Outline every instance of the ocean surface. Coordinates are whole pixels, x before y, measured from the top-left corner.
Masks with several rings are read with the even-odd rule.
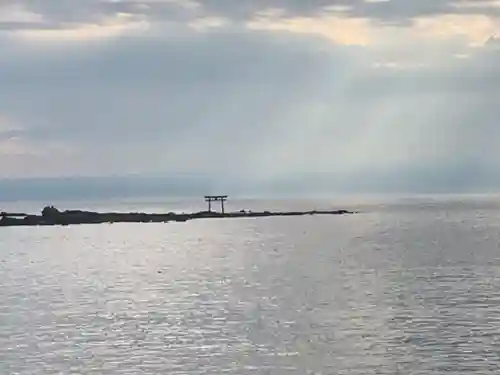
[[[336,199],[317,201],[230,201],[227,209],[288,209],[343,208],[361,211],[357,215],[198,220],[181,223],[153,224],[112,224],[59,227],[0,228],[0,374],[360,374],[500,374],[500,197],[482,196],[406,197],[402,198]],[[204,208],[203,202],[146,200],[131,202],[66,202],[58,207],[128,211],[188,211]],[[38,211],[43,204],[17,202],[3,205],[3,209]]]

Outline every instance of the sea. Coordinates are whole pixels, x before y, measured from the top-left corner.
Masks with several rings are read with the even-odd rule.
[[[255,374],[340,374],[359,375],[382,374],[500,374],[500,196],[442,196],[339,197],[317,200],[229,200],[227,210],[348,209],[358,211],[355,215],[192,220],[184,223],[109,224],[50,227],[0,228],[0,374],[173,374],[182,375]],[[205,208],[203,201],[166,199],[57,203],[59,209],[94,209],[103,211],[186,212]],[[3,203],[4,210],[39,212],[43,205],[37,202]]]

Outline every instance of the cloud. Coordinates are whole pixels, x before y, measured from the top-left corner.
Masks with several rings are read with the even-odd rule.
[[[157,40],[129,39],[117,45],[100,48],[92,54],[92,59],[86,59],[76,51],[31,65],[19,65],[17,60],[7,62],[0,68],[3,84],[0,96],[5,106],[10,112],[14,112],[38,139],[70,143],[84,157],[102,155],[110,169],[117,168],[122,172],[136,168],[163,170],[189,169],[194,170],[235,170],[240,168],[224,156],[227,152],[242,155],[241,160],[252,155],[252,138],[257,142],[269,126],[268,117],[278,113],[294,98],[304,92],[314,79],[314,65],[320,63],[319,56],[324,53],[314,47],[282,37],[220,34],[210,39],[199,35],[178,40]],[[105,163],[100,163],[99,169],[106,173]],[[276,63],[280,64],[280,70],[273,69]],[[241,115],[252,110],[252,115]]]
[[[2,103],[19,117],[39,143],[55,142],[73,150],[74,162],[58,169],[57,173],[126,173],[130,171],[167,174],[185,170],[266,180],[309,171],[347,175],[373,169],[391,168],[396,171],[410,166],[417,161],[445,160],[471,140],[468,122],[472,112],[486,123],[475,122],[475,129],[486,127],[491,133],[494,109],[486,94],[493,96],[499,91],[492,78],[498,58],[493,52],[477,55],[470,61],[455,62],[453,66],[402,70],[381,66],[374,70],[366,52],[358,48],[330,46],[326,43],[307,39],[296,39],[287,34],[271,37],[265,33],[216,33],[209,36],[200,35],[174,40],[133,38],[95,51],[88,60],[74,52],[73,56],[55,56],[36,65],[19,66],[15,62],[1,66],[3,87]],[[487,60],[491,70],[483,71]]]
[[[333,16],[373,21],[378,24],[406,25],[414,20],[431,18],[446,15],[480,15],[494,17],[499,15],[498,1],[458,0],[426,0],[416,1],[410,0],[386,1],[344,0],[313,0],[309,1],[293,0],[270,0],[266,1],[244,0],[235,1],[229,0],[206,0],[202,1],[186,0],[125,0],[121,1],[103,0],[57,0],[38,2],[27,0],[16,0],[4,10],[3,14],[11,14],[13,18],[36,20],[42,19],[56,27],[63,24],[80,23],[94,24],[97,20],[123,14],[145,17],[154,22],[183,22],[194,21],[199,18],[224,19],[245,23],[267,14],[286,19],[304,18],[311,19]]]
[[[354,19],[343,17],[331,16],[319,17],[312,18],[303,17],[279,19],[272,17],[258,17],[247,24],[250,29],[276,31],[287,31],[292,33],[318,35],[339,44],[350,45],[367,45],[373,43],[373,39],[377,39],[377,31],[373,29],[367,19]]]
[[[21,127],[13,121],[6,116],[0,114],[0,135],[4,135],[4,134],[18,131],[22,131],[22,127]]]
[[[8,4],[0,5],[0,24],[9,24],[13,25],[28,24],[39,24],[43,22],[43,17],[39,14],[29,11],[19,4],[14,3],[12,4]]]
[[[70,42],[94,40],[101,40],[147,31],[150,26],[148,22],[128,14],[117,14],[116,16],[103,18],[99,23],[75,25],[69,25],[65,27],[57,28],[33,29],[24,29],[13,32],[14,36],[18,37],[25,40],[37,42],[58,42],[63,41]]]
[[[500,93],[500,57],[494,32],[498,25],[494,14],[480,13],[492,3],[479,6],[448,1],[397,2],[335,1],[188,1],[70,1],[33,2],[27,0],[10,7],[0,20],[3,31],[0,36],[0,88],[0,177],[96,176],[136,174],[169,176],[184,172],[207,176],[208,180],[229,184],[237,181],[240,186],[301,186],[310,178],[332,189],[427,188],[469,184],[472,175],[484,184],[495,179],[484,176],[500,166],[500,157],[493,142],[498,135],[496,98]],[[309,189],[316,188],[309,179]]]
[[[476,1],[428,0],[414,1],[316,0],[309,1],[285,0],[256,1],[250,0],[231,1],[223,0],[187,1],[177,0],[126,0],[122,1],[104,0],[55,0],[48,2],[35,2],[27,0],[19,0],[4,7],[0,21],[0,27],[13,36],[25,41],[78,42],[93,40],[99,41],[131,35],[157,35],[174,34],[191,29],[197,32],[207,32],[217,28],[234,28],[283,32],[317,36],[338,44],[372,46],[378,48],[395,50],[409,44],[453,42],[461,39],[467,46],[480,46],[493,34],[500,29],[498,17],[498,4],[493,1]]]
[[[229,20],[219,17],[208,17],[204,18],[200,18],[196,19],[193,21],[188,23],[188,26],[193,29],[198,31],[202,31],[209,30],[215,28],[220,28],[228,25],[229,24]]]

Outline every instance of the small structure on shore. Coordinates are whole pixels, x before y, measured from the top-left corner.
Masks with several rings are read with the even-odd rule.
[[[211,207],[211,203],[216,201],[220,201],[221,203],[221,213],[223,214],[225,213],[224,206],[224,202],[227,200],[228,196],[226,195],[212,196],[214,195],[207,195],[209,196],[205,196],[205,201],[208,202],[208,212],[212,212]]]

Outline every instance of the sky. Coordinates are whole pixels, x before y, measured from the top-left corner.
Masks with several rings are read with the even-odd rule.
[[[45,0],[0,0],[0,180],[55,180],[108,178],[164,178],[203,186],[271,188],[280,191],[364,191],[453,192],[500,189],[500,131],[497,100],[500,87],[500,1],[464,0]]]

